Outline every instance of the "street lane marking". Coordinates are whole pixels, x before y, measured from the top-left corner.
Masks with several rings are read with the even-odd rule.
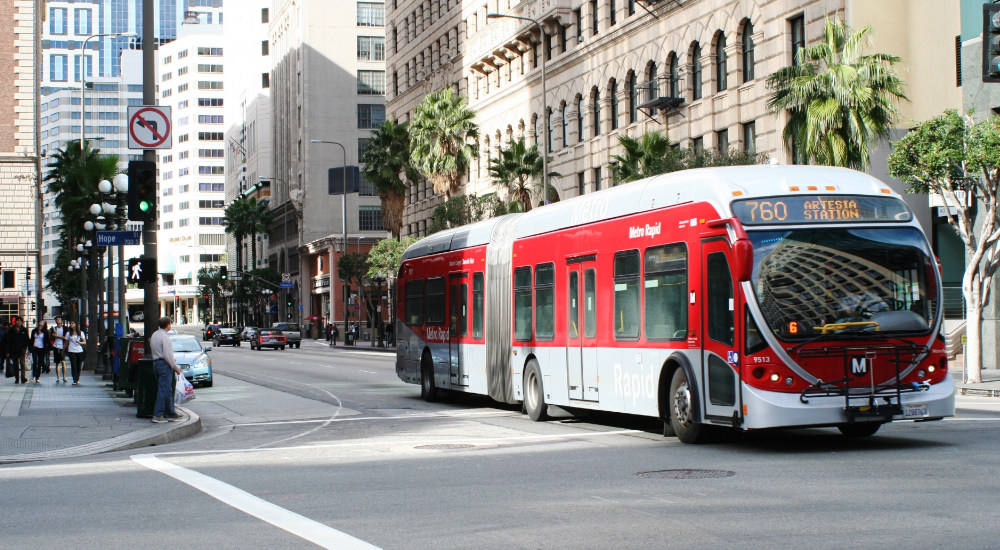
[[[264,500],[238,488],[200,473],[165,461],[152,454],[131,456],[133,461],[147,468],[164,474],[212,497],[232,507],[324,548],[348,550],[378,550],[380,548],[345,533]]]
[[[522,415],[518,413],[477,412],[469,413],[415,413],[410,415],[357,417],[337,418],[333,420],[327,419],[298,420],[245,423],[236,425],[237,427],[260,426],[268,426],[298,424],[341,422],[388,420],[446,418],[458,418],[468,416],[497,417],[516,417]]]

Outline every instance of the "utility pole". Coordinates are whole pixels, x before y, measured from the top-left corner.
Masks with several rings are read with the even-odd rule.
[[[155,27],[153,0],[143,0],[142,43],[143,73],[143,105],[156,105]],[[153,333],[157,330],[158,310],[158,282],[155,275],[151,281],[143,285],[144,295],[144,337],[146,357],[152,357],[149,340]],[[157,257],[156,223],[157,213],[154,208],[153,215],[153,221],[145,221],[143,229],[144,257],[153,259]],[[152,149],[144,149],[143,160],[156,163],[156,152]]]

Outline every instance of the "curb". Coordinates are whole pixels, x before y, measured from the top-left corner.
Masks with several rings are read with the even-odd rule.
[[[202,430],[201,417],[186,408],[177,406],[177,410],[187,415],[187,420],[181,423],[173,423],[167,427],[157,425],[104,440],[56,450],[5,456],[0,456],[0,464],[7,464],[81,457],[116,451],[166,444],[195,435]]]

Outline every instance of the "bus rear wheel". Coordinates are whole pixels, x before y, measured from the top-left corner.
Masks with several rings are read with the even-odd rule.
[[[703,439],[704,428],[695,417],[695,401],[696,397],[692,394],[686,374],[682,368],[678,368],[673,375],[670,387],[670,422],[674,433],[682,443],[697,443]]]
[[[433,374],[433,363],[429,353],[424,353],[421,362],[421,396],[425,401],[432,402],[436,401],[438,397],[438,391],[435,384]]]
[[[877,422],[865,422],[861,423],[841,424],[837,426],[839,431],[844,435],[848,437],[867,437],[875,434],[880,428],[883,423]]]
[[[536,422],[547,420],[547,406],[544,399],[544,390],[539,368],[536,361],[533,359],[528,362],[524,375],[524,403],[525,411],[531,420]]]

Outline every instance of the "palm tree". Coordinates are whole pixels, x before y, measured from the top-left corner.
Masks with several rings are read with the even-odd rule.
[[[478,157],[478,128],[474,120],[476,113],[467,107],[467,100],[464,96],[456,95],[450,87],[427,95],[415,109],[410,123],[411,157],[416,168],[431,180],[435,192],[450,198],[452,193],[459,189],[462,175],[468,168],[472,159]]]
[[[273,224],[273,213],[266,200],[260,200],[256,197],[250,197],[246,199],[247,203],[246,208],[246,228],[251,238],[251,269],[257,269],[257,248],[256,243],[258,234],[262,234],[271,235],[271,228]]]
[[[410,153],[410,136],[407,124],[388,120],[373,130],[370,143],[362,155],[361,161],[364,165],[362,171],[366,179],[371,182],[382,201],[382,216],[383,226],[398,240],[402,225],[407,187],[407,182],[416,181],[421,176],[411,162]]]
[[[887,138],[894,122],[898,117],[896,102],[907,99],[903,91],[904,84],[892,67],[900,61],[900,57],[879,53],[862,56],[861,49],[871,41],[871,28],[867,26],[856,32],[838,19],[826,19],[823,42],[799,50],[796,65],[784,67],[768,77],[767,85],[772,91],[767,107],[776,113],[787,111],[790,116],[782,134],[786,147],[799,162],[810,161],[819,164],[841,166],[864,170],[869,167],[869,148],[877,141]]]
[[[494,185],[507,190],[509,196],[514,198],[524,212],[530,211],[532,206],[531,195],[542,192],[540,184],[531,182],[541,180],[544,168],[541,156],[536,145],[527,148],[524,138],[520,138],[511,142],[507,148],[501,148],[496,158],[490,159],[489,171]],[[560,173],[550,172],[549,177],[559,177]]]
[[[678,169],[675,155],[671,154],[676,150],[664,134],[659,131],[648,131],[640,138],[635,138],[622,134],[618,135],[618,141],[624,152],[612,156],[612,173],[615,183],[623,183],[637,180]]]
[[[99,149],[92,149],[88,146],[82,156],[79,141],[69,142],[64,150],[58,150],[51,155],[53,160],[48,165],[49,170],[45,180],[48,190],[56,195],[55,204],[61,213],[62,221],[61,231],[71,251],[84,237],[83,223],[90,218],[89,209],[92,204],[101,202],[97,184],[102,180],[113,178],[118,172],[118,155],[101,155]]]
[[[227,205],[224,211],[224,227],[226,232],[231,234],[236,242],[236,264],[239,270],[243,268],[242,247],[243,241],[246,237],[248,232],[247,225],[248,217],[246,211],[247,203],[245,198],[238,198]]]

